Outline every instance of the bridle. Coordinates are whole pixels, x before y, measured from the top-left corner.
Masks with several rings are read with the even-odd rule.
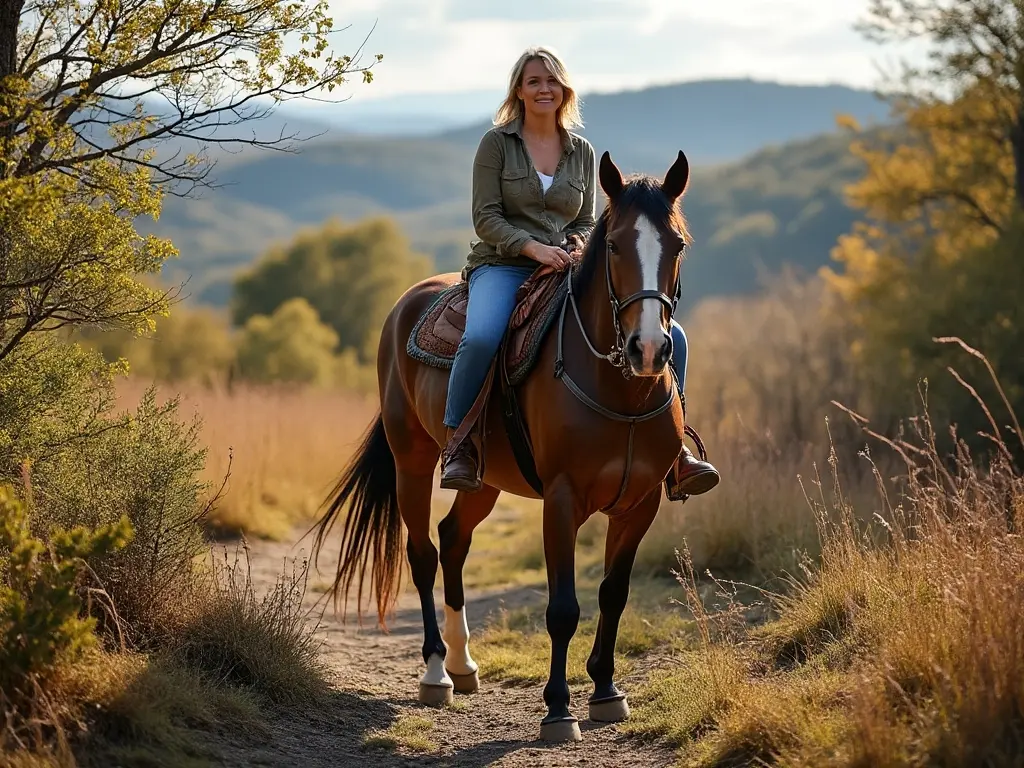
[[[561,378],[565,377],[561,345],[565,314],[567,306],[571,306],[579,329],[588,348],[593,355],[608,362],[618,369],[625,379],[631,379],[634,375],[625,355],[625,340],[621,325],[621,312],[627,307],[637,301],[645,299],[655,299],[669,311],[669,318],[673,317],[681,296],[681,279],[677,269],[674,295],[670,297],[660,290],[641,290],[629,295],[625,299],[619,300],[615,292],[611,276],[611,259],[612,245],[609,241],[606,245],[605,268],[606,287],[612,311],[612,319],[615,337],[611,350],[607,353],[599,352],[589,338],[581,318],[573,285],[573,267],[567,270],[567,290],[560,315],[559,326],[558,347],[555,363],[555,377]]]
[[[674,367],[669,365],[673,383],[665,402],[653,410],[635,415],[622,414],[605,407],[586,394],[565,370],[563,352],[564,327],[567,310],[571,306],[580,332],[587,346],[592,354],[616,367],[627,380],[634,376],[625,355],[625,343],[619,314],[631,304],[642,299],[655,299],[668,309],[670,318],[674,315],[681,293],[681,282],[678,270],[673,298],[658,290],[640,290],[621,300],[617,298],[612,282],[610,262],[611,242],[606,245],[605,264],[605,276],[615,335],[612,349],[607,353],[599,352],[589,338],[581,318],[574,289],[573,280],[574,267],[570,266],[566,271],[567,288],[560,312],[557,332],[554,371],[555,378],[560,379],[575,397],[594,411],[609,419],[629,423],[629,430],[626,459],[622,482],[616,499],[599,511],[605,512],[615,507],[621,499],[627,488],[631,467],[635,427],[637,423],[650,420],[668,411],[677,398],[678,384]],[[698,449],[703,455],[703,447],[698,443]]]

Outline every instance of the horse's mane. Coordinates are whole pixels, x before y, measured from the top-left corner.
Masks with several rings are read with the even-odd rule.
[[[688,246],[691,240],[684,216],[677,206],[672,204],[661,190],[661,180],[651,176],[639,174],[628,178],[616,204],[620,210],[635,208],[654,221],[667,223],[682,234]],[[605,247],[612,207],[610,201],[602,211],[586,244],[573,278],[574,286],[579,293],[584,293],[597,271],[601,253]]]

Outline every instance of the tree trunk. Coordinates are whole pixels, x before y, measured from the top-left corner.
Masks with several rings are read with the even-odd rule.
[[[18,31],[24,0],[0,0],[0,180],[6,178],[14,150],[13,139],[16,128],[13,112],[14,105],[10,93],[10,78],[17,74],[18,58]],[[0,215],[0,283],[7,283],[11,268],[12,246],[4,215]],[[4,290],[0,295],[0,341],[7,338],[7,322],[14,296]]]
[[[9,142],[14,133],[15,127],[13,121],[4,118],[10,107],[9,103],[7,77],[16,74],[18,60],[17,42],[19,23],[24,0],[0,0],[0,158],[8,160],[11,149]],[[0,165],[0,178],[6,177],[6,162]]]

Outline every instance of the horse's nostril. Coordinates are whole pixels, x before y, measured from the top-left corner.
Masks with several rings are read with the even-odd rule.
[[[631,335],[627,341],[626,348],[627,354],[637,357],[642,357],[642,351],[638,334]]]
[[[665,334],[661,350],[662,357],[667,360],[672,356],[673,348],[673,341],[670,334]]]

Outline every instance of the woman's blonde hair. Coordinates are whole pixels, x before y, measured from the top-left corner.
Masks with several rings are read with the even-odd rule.
[[[511,71],[508,83],[508,90],[505,98],[497,111],[493,122],[497,126],[502,126],[524,116],[524,107],[516,92],[521,83],[525,67],[529,61],[537,59],[543,61],[548,70],[562,86],[564,93],[562,102],[556,115],[557,124],[564,129],[569,130],[583,125],[580,109],[580,100],[576,91],[572,86],[565,66],[553,50],[544,46],[534,46],[526,49],[516,62]]]

